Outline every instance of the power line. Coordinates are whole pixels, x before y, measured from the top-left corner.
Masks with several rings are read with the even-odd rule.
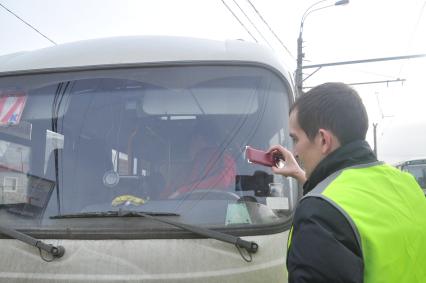
[[[412,44],[420,22],[424,11],[424,9],[426,5],[426,1],[425,1],[419,13],[419,15],[416,23],[412,34],[407,48],[408,49],[410,48]],[[405,61],[401,63],[401,66],[399,70],[398,77],[401,75],[403,69],[406,62]]]
[[[395,116],[393,115],[384,115],[384,113],[380,99],[378,95],[378,92],[375,92],[375,94],[378,106],[381,116],[382,120],[385,118],[391,118]]]
[[[22,22],[28,26],[42,36],[46,39],[48,40],[55,45],[57,45],[57,43],[52,40],[38,30],[30,24],[21,18],[16,14],[10,10],[5,6],[1,3],[0,2],[0,6],[6,10],[8,12],[17,18]]]
[[[280,43],[281,45],[289,54],[294,60],[296,59],[295,57],[289,50],[281,40],[276,34],[267,22],[262,16],[260,13],[253,4],[250,0],[247,0],[247,1],[251,6],[256,13],[274,36]]]
[[[384,114],[381,104],[378,94],[378,92],[375,92],[375,97],[376,95],[377,104],[381,115],[382,121],[384,118]]]
[[[379,76],[385,78],[391,79],[396,78],[392,75],[391,75],[380,73],[374,72],[363,70],[356,68],[345,66],[343,67],[346,68],[346,69],[352,71],[366,74],[371,75]]]
[[[236,1],[237,0],[233,0],[233,1],[235,4],[243,14],[248,20],[253,27],[255,28],[258,33],[267,44],[271,49],[272,47],[268,41],[259,30],[250,18],[244,11]]]
[[[358,60],[347,61],[344,61],[329,63],[310,65],[306,65],[302,67],[302,69],[315,68],[322,67],[326,67],[342,65],[357,64],[364,63],[368,63],[384,61],[401,60],[426,57],[426,54],[417,54],[413,55],[407,55],[403,56],[387,57],[368,59]]]
[[[253,39],[257,44],[258,42],[254,36],[253,35],[241,21],[230,8],[225,2],[224,0],[221,0],[224,5],[228,10],[240,24]]]
[[[375,84],[379,84],[386,83],[387,85],[390,83],[399,82],[403,83],[407,80],[405,79],[401,79],[397,78],[399,79],[383,80],[377,81],[359,82],[346,83],[344,84],[351,85],[360,85]],[[303,86],[303,89],[310,89],[314,88],[314,86]]]

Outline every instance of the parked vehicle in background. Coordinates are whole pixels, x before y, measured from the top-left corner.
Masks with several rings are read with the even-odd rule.
[[[414,160],[411,160],[403,162],[397,164],[396,167],[403,171],[405,171],[413,175],[418,183],[425,193],[426,195],[426,159],[418,159]]]
[[[247,145],[266,150],[272,145],[281,144],[291,148],[288,126],[288,111],[294,99],[291,75],[269,49],[239,40],[222,42],[197,39],[153,36],[101,39],[72,43],[0,57],[0,245],[2,253],[0,260],[0,281],[7,282],[286,282],[285,259],[287,238],[298,193],[298,186],[294,181],[271,173],[271,168],[248,163],[243,153]]]

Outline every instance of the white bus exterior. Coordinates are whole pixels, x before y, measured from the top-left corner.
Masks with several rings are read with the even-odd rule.
[[[288,233],[298,192],[298,186],[293,180],[274,175],[270,168],[245,161],[244,150],[246,144],[264,150],[276,143],[291,147],[288,130],[288,111],[295,98],[291,74],[270,50],[256,44],[237,40],[221,41],[174,37],[142,36],[90,40],[60,45],[33,51],[0,56],[0,181],[2,197],[0,207],[1,282],[288,282],[285,265]],[[228,242],[220,241],[205,231],[221,232],[220,237],[233,235]],[[242,240],[256,248],[250,251],[240,244]],[[29,235],[31,239],[22,239],[19,235]],[[189,229],[179,223],[191,225]]]

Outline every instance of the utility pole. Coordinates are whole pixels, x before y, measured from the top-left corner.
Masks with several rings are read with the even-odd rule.
[[[297,90],[296,94],[299,96],[302,94],[303,88],[303,75],[302,71],[304,54],[303,53],[303,46],[302,48],[303,41],[302,37],[302,33],[301,31],[297,40],[297,65],[295,77],[295,81]]]
[[[302,36],[304,23],[309,14],[316,11],[335,6],[345,5],[349,3],[349,0],[339,0],[334,3],[335,4],[323,6],[316,8],[322,3],[327,2],[327,0],[320,0],[309,7],[304,13],[301,20],[299,32],[299,36],[297,40],[297,66],[295,74],[296,96],[300,96],[303,92],[303,72],[302,74],[304,56],[303,49],[303,38]]]

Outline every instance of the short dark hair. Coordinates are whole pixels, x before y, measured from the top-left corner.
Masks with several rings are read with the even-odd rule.
[[[365,140],[367,129],[368,131],[368,116],[364,105],[358,93],[351,87],[343,83],[336,83],[335,82],[322,84],[313,88],[306,93],[301,95],[299,99],[291,106],[290,113],[297,109],[297,120],[301,128],[306,134],[310,140],[314,139],[320,128],[329,130],[338,138],[341,145],[357,140]]]

